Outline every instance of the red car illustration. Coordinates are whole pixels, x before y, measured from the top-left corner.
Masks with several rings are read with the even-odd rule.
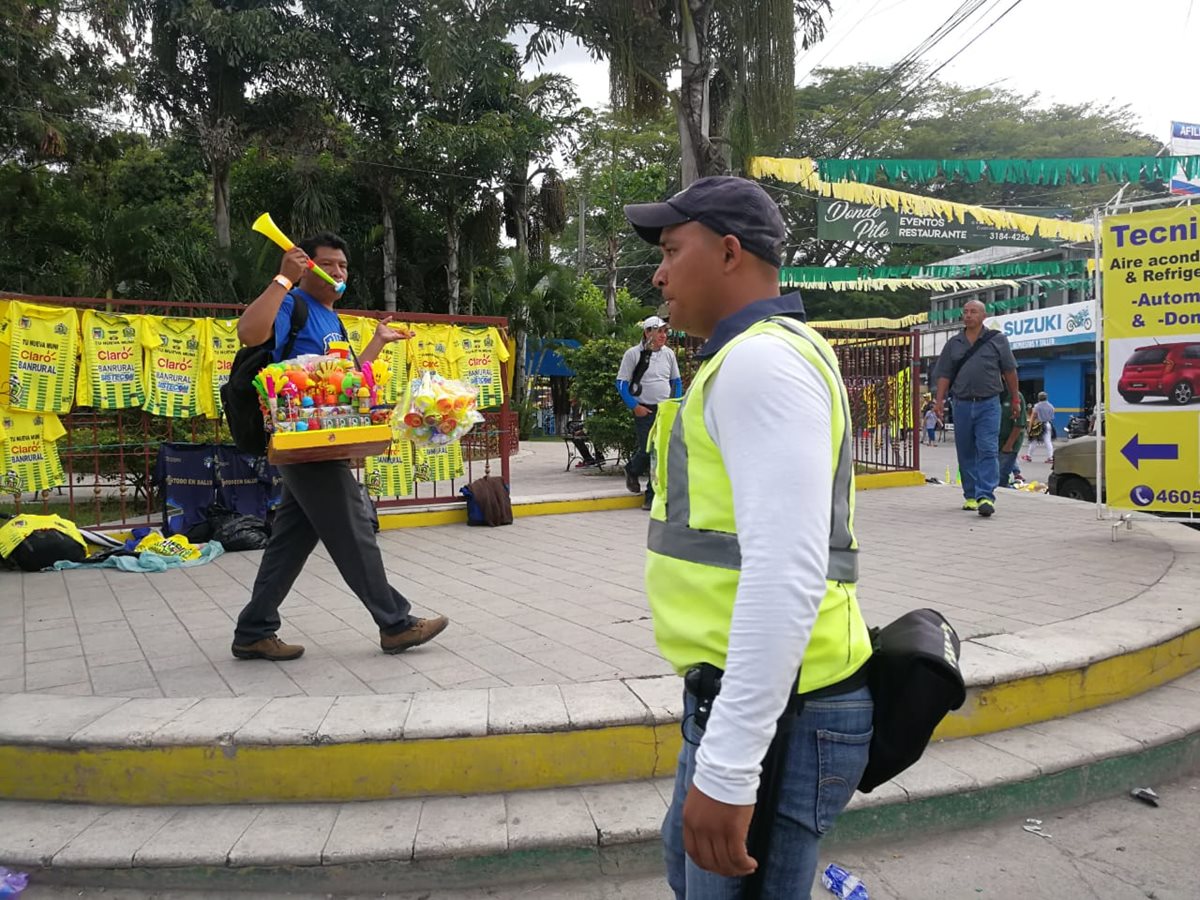
[[[1172,404],[1185,405],[1191,402],[1200,391],[1200,342],[1178,342],[1138,347],[1125,363],[1118,384],[1118,392],[1128,403],[1140,403],[1146,396],[1166,397]]]

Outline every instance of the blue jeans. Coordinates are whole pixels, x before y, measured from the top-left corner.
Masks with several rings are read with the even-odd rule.
[[[999,480],[999,444],[1000,402],[998,396],[984,400],[974,401],[959,399],[954,400],[955,440],[963,494],[966,500],[995,500],[995,490]]]
[[[850,799],[866,767],[872,730],[873,703],[867,686],[841,695],[807,702],[791,733],[786,768],[782,776],[779,801],[761,896],[763,900],[804,900],[809,897],[816,873],[819,839],[829,830]],[[690,717],[696,706],[696,699],[685,693],[685,740],[679,758],[673,798],[663,826],[668,882],[678,900],[739,900],[743,879],[723,877],[700,869],[685,854],[683,836],[683,807],[694,776],[697,745],[703,735]]]
[[[1003,487],[1009,487],[1015,469],[1018,455],[1018,451],[1006,452],[1001,451],[998,455],[999,471],[998,486]]]

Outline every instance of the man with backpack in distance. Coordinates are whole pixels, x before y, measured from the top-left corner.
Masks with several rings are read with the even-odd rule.
[[[449,623],[443,616],[428,619],[412,617],[410,601],[389,585],[367,503],[348,459],[278,466],[283,480],[282,498],[273,520],[271,538],[265,550],[249,602],[239,615],[231,651],[239,659],[291,660],[303,655],[304,646],[284,643],[277,635],[280,624],[279,609],[319,539],[325,546],[343,579],[371,614],[380,630],[380,642],[384,653],[397,653],[424,644],[442,632]],[[272,359],[276,361],[306,354],[325,354],[331,342],[347,340],[334,306],[339,292],[307,268],[309,258],[340,283],[347,277],[347,245],[341,238],[328,232],[306,239],[283,255],[279,273],[239,319],[238,335],[244,346],[256,346],[273,341]],[[391,317],[382,321],[358,361],[373,361],[385,345],[404,336],[388,326]],[[302,307],[308,311],[299,330],[295,329],[293,318]]]
[[[641,492],[640,478],[649,474],[650,458],[647,449],[648,439],[653,427],[658,404],[667,399],[682,396],[682,381],[674,351],[666,345],[668,334],[668,323],[658,316],[651,316],[643,322],[643,341],[625,352],[617,374],[616,385],[621,397],[634,416],[635,451],[625,466],[627,487],[631,493]],[[642,509],[650,510],[653,499],[653,488],[648,483]]]
[[[684,737],[670,809],[663,825],[668,880],[677,900],[774,900],[810,897],[820,842],[849,800],[867,765],[874,713],[866,666],[873,649],[856,597],[858,560],[853,528],[854,470],[849,402],[833,349],[806,321],[799,293],[779,294],[779,271],[786,228],[778,207],[762,187],[742,178],[708,176],[665,202],[626,206],[625,214],[641,238],[660,247],[663,258],[652,279],[668,303],[673,326],[707,341],[697,354],[701,364],[684,398],[660,403],[654,428],[654,494],[647,539],[646,589],[659,650],[684,681]]]
[[[987,519],[995,513],[995,491],[999,480],[1000,416],[1000,396],[1006,384],[1014,416],[1019,412],[1020,400],[1016,361],[1006,336],[997,331],[985,328],[986,307],[980,300],[969,300],[962,309],[964,330],[948,339],[934,370],[936,385],[935,413],[941,421],[947,392],[953,397],[954,437],[964,500],[962,508]]]

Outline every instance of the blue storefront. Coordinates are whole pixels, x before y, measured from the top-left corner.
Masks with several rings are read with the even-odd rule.
[[[1055,424],[1058,431],[1063,432],[1071,415],[1092,407],[1095,402],[1095,305],[1092,301],[1071,304],[988,318],[984,324],[1007,335],[1017,360],[1021,390],[1028,400],[1035,400],[1039,391],[1045,391],[1056,410]]]

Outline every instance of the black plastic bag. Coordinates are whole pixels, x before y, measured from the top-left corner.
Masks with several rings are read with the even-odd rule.
[[[213,529],[211,540],[220,543],[225,550],[233,552],[262,549],[266,546],[270,535],[266,523],[261,519],[247,515],[233,515],[216,524]]]

